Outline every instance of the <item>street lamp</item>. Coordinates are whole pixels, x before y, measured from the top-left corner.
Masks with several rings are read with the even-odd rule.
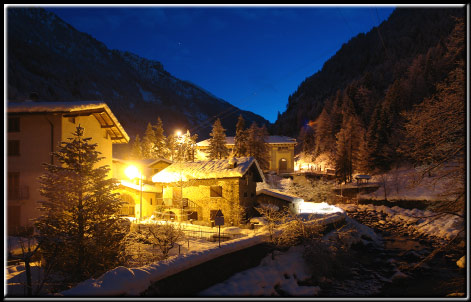
[[[142,197],[143,193],[142,186],[142,173],[139,168],[133,165],[129,165],[125,170],[125,173],[128,178],[132,180],[136,178],[139,178],[140,190],[140,208],[139,221],[143,220],[142,219]]]

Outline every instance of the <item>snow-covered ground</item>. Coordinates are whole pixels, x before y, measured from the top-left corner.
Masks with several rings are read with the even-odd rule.
[[[311,277],[313,272],[309,270],[304,258],[303,257],[304,247],[300,245],[291,247],[287,252],[275,251],[273,260],[271,254],[267,255],[258,266],[238,273],[223,282],[217,284],[200,292],[198,296],[220,296],[239,297],[243,296],[247,297],[266,296],[292,296],[296,297],[309,296],[317,296],[322,289],[318,286],[299,285],[300,282],[305,281]],[[344,242],[349,245],[361,241],[365,243],[372,242],[376,244],[380,244],[380,237],[371,229],[358,223],[354,220],[347,217],[347,224],[342,230],[349,234],[343,238]],[[324,236],[326,240],[336,235],[336,231],[332,231]]]
[[[361,205],[347,204],[337,204],[337,206],[347,211],[370,211],[373,215],[382,213],[386,215],[384,221],[380,219],[380,223],[386,223],[390,222],[407,228],[411,228],[422,234],[438,238],[449,240],[453,238],[461,231],[463,231],[465,226],[463,218],[450,214],[442,214],[437,217],[437,214],[428,210],[423,211],[415,208],[413,209],[406,209],[395,206],[391,208],[383,205],[377,206],[370,204]]]

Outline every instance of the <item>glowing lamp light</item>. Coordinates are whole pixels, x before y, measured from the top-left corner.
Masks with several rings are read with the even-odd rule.
[[[178,130],[175,132],[176,136],[180,137],[182,134],[183,133],[179,130]]]
[[[125,173],[126,175],[129,179],[133,179],[139,177],[140,175],[139,169],[136,166],[132,165],[130,166],[129,166],[125,169]]]

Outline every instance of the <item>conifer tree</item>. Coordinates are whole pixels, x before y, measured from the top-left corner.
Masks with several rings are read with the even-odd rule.
[[[254,121],[251,126],[247,131],[247,156],[251,156],[255,158],[259,164],[261,169],[265,170],[269,168],[269,160],[268,147],[266,143],[267,142],[268,132],[265,126],[259,128]]]
[[[159,116],[157,119],[157,124],[153,126],[154,130],[154,134],[155,140],[153,146],[154,144],[154,152],[153,152],[156,157],[165,158],[168,156],[168,149],[166,143],[166,138],[164,134],[163,124],[161,119]]]
[[[225,158],[230,154],[226,146],[226,140],[225,129],[223,128],[219,118],[215,122],[213,126],[212,132],[210,134],[211,138],[209,142],[209,155],[210,159],[220,159]]]
[[[173,161],[174,161],[177,155],[177,145],[176,138],[174,134],[170,134],[167,138],[166,145],[167,145],[168,153],[167,158]]]
[[[152,159],[157,157],[155,150],[156,135],[152,126],[150,122],[147,125],[146,131],[145,131],[142,143],[142,148],[143,158],[146,159]]]
[[[132,159],[136,159],[138,160],[143,158],[142,148],[142,144],[140,139],[139,134],[137,134],[131,147],[131,157]]]
[[[109,166],[97,166],[103,157],[99,157],[100,152],[96,151],[96,145],[89,142],[91,138],[83,138],[83,128],[79,125],[68,142],[61,142],[59,150],[52,154],[58,159],[59,165],[45,163],[46,172],[40,178],[40,194],[45,198],[40,209],[43,214],[36,220],[36,227],[39,233],[39,242],[41,242],[41,251],[47,263],[56,263],[55,268],[66,276],[78,281],[91,277],[96,277],[119,264],[118,259],[124,234],[119,224],[118,213],[122,203],[119,199],[119,194],[113,192],[117,185],[116,180],[108,177]]]
[[[245,121],[242,116],[241,114],[238,119],[238,121],[236,125],[236,134],[234,140],[235,157],[242,157],[247,155],[247,134],[245,128]]]
[[[265,124],[263,126],[258,128],[257,131],[257,146],[255,156],[262,170],[267,170],[269,167],[269,158],[270,160],[268,144],[267,143],[269,134]]]

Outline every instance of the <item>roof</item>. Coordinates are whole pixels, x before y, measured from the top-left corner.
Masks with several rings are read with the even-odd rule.
[[[356,175],[355,178],[358,179],[369,179],[372,177],[369,175]]]
[[[101,127],[106,129],[113,143],[128,143],[130,139],[128,135],[106,103],[102,102],[79,101],[75,102],[40,102],[27,101],[23,102],[8,102],[7,113],[28,114],[63,114],[70,117],[84,115],[92,115],[97,119],[101,126]]]
[[[256,195],[267,195],[273,197],[290,202],[294,203],[297,202],[302,202],[305,200],[295,195],[294,195],[276,190],[270,189],[261,189],[256,192]]]
[[[186,181],[194,179],[238,178],[242,177],[253,167],[258,171],[259,177],[259,181],[265,181],[263,173],[254,157],[239,157],[237,158],[232,158],[206,161],[186,162],[180,162],[174,163],[157,173],[152,178],[152,182],[163,183],[169,183],[181,181]],[[234,159],[238,162],[234,168],[230,168],[230,161]]]
[[[119,184],[125,187],[133,189],[137,191],[139,191],[141,190],[140,185],[135,184],[131,182],[124,180],[119,180]],[[161,192],[161,189],[156,187],[153,185],[143,184],[142,189],[143,192],[149,192],[154,193]]]
[[[124,164],[132,164],[140,166],[150,167],[156,163],[161,162],[161,161],[170,164],[174,163],[173,162],[167,159],[163,158],[152,159],[132,160],[128,160],[116,158],[111,159],[116,162],[120,162]]]
[[[295,138],[293,138],[285,136],[268,136],[266,139],[266,143],[273,144],[295,144],[297,143]],[[197,143],[198,148],[199,147],[208,147],[210,143],[210,139],[206,139]],[[235,137],[231,136],[227,136],[229,137],[226,137],[226,145],[235,145],[234,141]]]

